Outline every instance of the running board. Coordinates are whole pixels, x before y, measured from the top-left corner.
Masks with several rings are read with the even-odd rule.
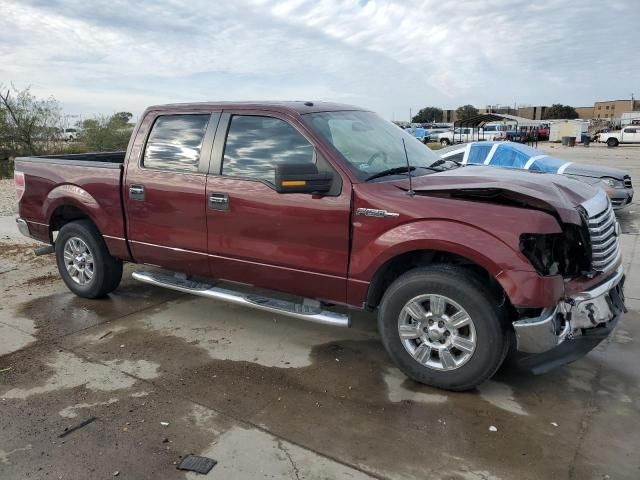
[[[302,303],[298,303],[247,293],[232,290],[171,275],[151,272],[134,272],[132,275],[134,279],[146,283],[179,291],[261,310],[322,324],[343,327],[350,327],[351,320],[349,315],[341,314],[322,309],[318,301],[305,299]]]

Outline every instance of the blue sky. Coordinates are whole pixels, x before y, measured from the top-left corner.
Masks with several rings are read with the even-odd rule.
[[[18,88],[30,85],[37,95],[56,97],[67,112],[87,115],[125,110],[138,114],[149,104],[188,101],[219,100],[314,99],[351,103],[375,110],[387,118],[406,119],[410,110],[430,105],[451,108],[464,104],[547,104],[561,102],[583,107],[597,100],[629,98],[632,92],[640,99],[640,6],[636,0],[605,2],[598,0],[565,1],[475,0],[374,1],[360,0],[288,0],[280,2],[261,0],[205,1],[155,0],[151,2],[59,0],[44,1],[2,0],[0,23],[0,83],[13,82]]]

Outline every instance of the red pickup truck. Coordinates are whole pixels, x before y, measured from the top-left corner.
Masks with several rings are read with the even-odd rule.
[[[331,308],[337,304],[357,309],[376,310],[382,343],[399,368],[414,380],[450,390],[468,390],[494,375],[509,352],[527,369],[538,373],[583,356],[611,332],[624,311],[623,281],[617,224],[607,195],[571,178],[488,167],[456,168],[399,128],[371,112],[345,105],[307,102],[274,103],[211,103],[156,106],[145,111],[134,131],[126,152],[20,158],[15,162],[20,232],[54,246],[60,274],[71,291],[85,298],[103,297],[118,287],[124,262],[159,266],[132,274],[142,282],[330,325],[350,326],[348,310]],[[273,294],[257,294],[238,283],[270,290]]]

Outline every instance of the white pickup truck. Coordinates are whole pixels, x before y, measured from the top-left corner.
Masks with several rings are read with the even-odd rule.
[[[436,138],[432,135],[431,137],[431,141],[439,141],[444,147],[456,143],[465,143],[475,141],[488,140],[486,141],[500,140],[500,134],[505,132],[493,131],[486,131],[482,129],[477,129],[461,127],[438,134]]]
[[[619,131],[600,133],[597,140],[599,142],[605,143],[610,147],[615,147],[621,144],[625,144],[640,143],[640,125],[634,125],[632,126],[628,126]]]

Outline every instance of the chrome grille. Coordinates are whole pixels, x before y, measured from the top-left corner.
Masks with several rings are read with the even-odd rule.
[[[618,259],[620,255],[620,250],[617,233],[617,222],[611,205],[607,200],[606,209],[594,215],[589,216],[588,221],[588,227],[591,239],[592,253],[592,266],[594,270],[602,272],[608,270]]]

